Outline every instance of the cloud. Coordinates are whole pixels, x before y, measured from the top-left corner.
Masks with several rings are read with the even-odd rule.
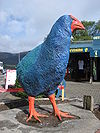
[[[7,53],[8,49],[11,49],[11,45],[8,44],[12,44],[12,38],[11,40],[10,36],[6,35],[2,35],[4,36],[0,35],[0,43],[1,41],[0,49],[3,51],[7,50],[6,51]],[[6,49],[5,50],[5,48],[6,48]]]
[[[86,0],[82,1],[78,0],[52,0],[49,1],[45,0],[30,0],[32,1],[26,0],[11,0],[7,1],[3,0],[0,0],[0,51],[17,52],[22,51],[26,51],[31,49],[35,47],[40,43],[42,42],[49,32],[52,26],[59,16],[63,15],[64,14],[72,14],[77,18],[81,20],[98,20],[100,15],[99,16],[100,10],[99,6],[100,4],[100,0],[90,1],[92,0]]]
[[[89,0],[86,0],[84,3],[84,8],[82,8],[82,15],[84,20],[91,20],[98,21],[100,19],[99,15],[100,17],[100,8],[99,4],[100,6],[100,1],[98,0],[93,1]]]
[[[8,17],[7,13],[3,11],[1,11],[0,14],[0,24],[5,23],[7,21],[7,17]]]
[[[23,31],[23,26],[22,22],[20,22],[16,20],[13,20],[9,22],[8,25],[8,31],[12,33],[19,33]]]

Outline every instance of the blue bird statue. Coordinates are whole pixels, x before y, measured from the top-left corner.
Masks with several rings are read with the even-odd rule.
[[[64,78],[68,62],[69,58],[70,41],[71,37],[73,31],[77,29],[83,30],[85,29],[81,22],[71,15],[66,15],[62,16],[56,21],[46,39],[43,43],[32,50],[23,58],[17,66],[17,76],[18,80],[22,86],[24,90],[28,95],[29,103],[29,114],[30,114],[27,120],[26,119],[27,123],[30,119],[31,121],[32,115],[37,121],[41,122],[42,121],[38,118],[41,117],[48,117],[46,116],[48,115],[40,114],[35,110],[34,105],[35,97],[42,93],[46,94],[49,98],[53,107],[53,110],[56,117],[57,115],[59,119],[62,120],[61,116],[62,117],[67,117],[72,118],[74,117],[70,115],[66,112],[63,112],[59,110],[56,104],[55,99],[55,92],[58,86],[62,81]]]

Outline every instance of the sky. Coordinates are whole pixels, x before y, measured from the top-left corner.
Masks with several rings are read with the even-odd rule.
[[[100,0],[52,0],[0,0],[0,52],[5,52],[16,53],[26,51],[28,51],[34,48],[43,42],[44,38],[48,35],[52,26],[59,17],[66,14],[71,14],[80,20],[95,21],[96,21],[100,20]]]

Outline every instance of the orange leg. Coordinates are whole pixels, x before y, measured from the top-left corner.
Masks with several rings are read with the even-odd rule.
[[[49,98],[52,104],[55,116],[58,116],[59,120],[62,120],[61,116],[64,117],[69,118],[73,118],[75,117],[68,114],[70,113],[60,111],[57,106],[56,103],[55,98],[55,94],[53,94],[49,96]]]
[[[28,96],[30,97],[28,97],[29,103],[29,114],[30,114],[28,119],[26,121],[27,123],[30,119],[31,121],[32,115],[38,122],[42,122],[41,121],[38,117],[49,117],[47,115],[41,114],[40,114],[37,112],[36,111],[34,107],[34,105],[35,97]]]

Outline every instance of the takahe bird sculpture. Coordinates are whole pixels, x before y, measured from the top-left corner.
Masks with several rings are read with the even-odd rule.
[[[34,105],[35,97],[40,94],[42,93],[46,94],[49,98],[53,107],[54,113],[56,117],[57,115],[59,119],[62,120],[61,116],[62,117],[68,117],[72,118],[74,117],[65,112],[60,111],[57,106],[55,100],[55,92],[58,86],[62,81],[64,78],[68,62],[69,58],[70,41],[71,37],[73,31],[77,29],[85,29],[81,22],[71,15],[65,15],[63,16],[62,16],[56,21],[46,39],[43,43],[32,50],[23,58],[17,66],[17,76],[18,80],[22,86],[24,90],[28,95],[29,105],[29,116],[27,120],[26,119],[27,123],[32,117],[33,116],[37,121],[41,122],[42,121],[38,118],[41,117],[47,117],[47,115],[40,114],[35,110]]]

